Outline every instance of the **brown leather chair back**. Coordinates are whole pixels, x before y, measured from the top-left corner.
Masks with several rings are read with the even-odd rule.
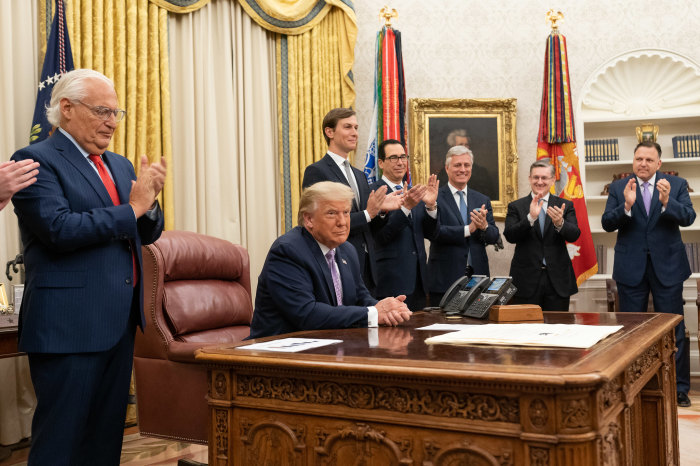
[[[237,342],[248,336],[253,312],[250,289],[249,257],[245,248],[217,238],[190,232],[168,231],[155,243],[143,248],[144,309],[147,325],[143,333],[137,331],[134,361],[139,427],[143,435],[175,439],[199,443],[207,443],[207,423],[208,417],[206,368],[194,361],[194,350],[206,346]]]

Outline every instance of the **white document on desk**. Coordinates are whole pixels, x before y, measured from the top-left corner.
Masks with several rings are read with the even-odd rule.
[[[579,348],[589,348],[606,337],[620,330],[624,326],[596,326],[572,324],[546,324],[538,323],[528,324],[496,324],[474,325],[468,328],[429,338],[424,341],[428,344],[478,344],[501,345],[558,347]]]
[[[258,343],[238,347],[235,349],[246,350],[270,351],[285,352],[298,352],[318,347],[340,343],[342,342],[342,340],[332,339],[319,339],[297,338],[284,338],[282,339]]]

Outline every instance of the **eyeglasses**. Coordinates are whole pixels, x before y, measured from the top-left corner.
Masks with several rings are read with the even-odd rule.
[[[126,115],[126,111],[121,109],[113,109],[108,107],[100,106],[94,106],[81,101],[82,100],[75,100],[75,102],[79,103],[85,106],[90,109],[93,114],[102,120],[108,120],[110,116],[114,116],[116,122],[120,122]]]
[[[409,156],[407,155],[403,155],[399,156],[395,155],[393,155],[385,158],[388,160],[392,162],[395,162],[400,161],[405,162],[409,160]]]
[[[534,181],[549,181],[551,178],[551,176],[530,176],[530,179]]]

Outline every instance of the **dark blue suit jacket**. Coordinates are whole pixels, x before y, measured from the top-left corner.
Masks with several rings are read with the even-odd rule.
[[[370,229],[370,225],[367,221],[364,211],[366,208],[370,190],[367,180],[363,172],[352,166],[353,171],[360,196],[360,206],[353,200],[350,217],[350,232],[348,240],[356,249],[361,271],[363,271],[367,259],[373,277],[376,282],[376,274],[374,250],[374,244]],[[319,182],[324,181],[338,182],[349,186],[347,178],[330,155],[326,154],[322,159],[306,167],[302,183],[302,189]],[[377,215],[371,222],[380,222]]]
[[[113,176],[122,205],[114,206],[105,187],[96,171],[68,138],[58,130],[51,138],[17,151],[11,158],[17,161],[30,158],[40,163],[38,181],[14,195],[13,202],[18,219],[23,243],[26,280],[20,315],[19,350],[26,352],[53,353],[70,353],[103,351],[113,347],[125,333],[133,305],[143,321],[142,299],[134,304],[132,250],[137,254],[139,274],[141,269],[141,245],[151,243],[159,237],[163,226],[162,212],[158,209],[157,220],[152,220],[144,215],[138,221],[128,201],[132,180],[137,179],[132,165],[125,157],[106,151],[102,157]],[[139,279],[139,291],[142,298],[143,285]]]
[[[411,218],[405,215],[401,209],[387,213],[384,223],[372,222],[372,229],[375,245],[376,267],[377,272],[376,281],[376,296],[380,297],[397,296],[402,294],[409,295],[415,291],[416,275],[419,269],[423,285],[423,290],[428,290],[427,277],[427,258],[425,249],[424,238],[434,236],[438,221],[425,213],[425,205],[422,201],[411,210]],[[372,185],[370,189],[375,190],[382,186],[389,186],[381,180]],[[391,192],[390,187],[387,192]]]
[[[689,263],[681,237],[679,226],[689,226],[694,222],[696,215],[689,197],[686,179],[657,172],[655,180],[665,179],[669,181],[671,188],[666,210],[661,214],[662,205],[659,200],[659,193],[654,185],[649,216],[644,207],[640,186],[638,184],[636,199],[631,211],[631,217],[624,214],[624,188],[633,175],[611,184],[605,210],[602,217],[602,226],[607,232],[618,231],[614,257],[613,280],[629,286],[635,286],[641,282],[646,270],[647,253],[650,257],[658,280],[665,286],[675,285],[687,279],[691,273]]]
[[[455,280],[464,275],[467,263],[468,253],[471,253],[472,266],[475,274],[490,276],[488,260],[485,247],[488,244],[495,244],[499,237],[499,231],[495,223],[490,199],[486,196],[467,187],[467,207],[469,213],[485,204],[488,211],[487,216],[488,227],[485,232],[478,229],[468,237],[464,236],[464,223],[454,198],[447,184],[439,188],[438,199],[438,221],[439,225],[431,240],[430,252],[428,262],[428,283],[430,293],[444,293]]]
[[[338,306],[329,267],[318,244],[310,233],[304,227],[296,227],[276,240],[271,247],[258,280],[255,307],[252,321],[250,338],[258,338],[303,330],[334,329],[367,326],[367,307],[375,305],[378,301],[370,295],[361,278],[355,247],[346,242],[336,248],[336,259],[342,283],[343,295],[343,306]]]
[[[529,195],[509,203],[503,233],[507,241],[516,245],[510,268],[510,274],[513,278],[513,283],[517,288],[516,297],[528,297],[535,294],[542,272],[548,275],[554,289],[559,296],[566,297],[573,295],[578,291],[573,265],[565,243],[576,241],[581,234],[578,226],[574,206],[572,202],[550,194],[548,206],[564,207],[564,223],[561,229],[557,232],[549,216],[545,216],[544,235],[541,231],[538,218],[532,226],[527,217],[533,197]],[[546,271],[542,270],[543,259],[546,259]]]

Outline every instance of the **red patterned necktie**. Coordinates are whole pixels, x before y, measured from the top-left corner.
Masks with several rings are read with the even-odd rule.
[[[114,205],[116,206],[120,205],[120,202],[116,186],[109,174],[100,156],[100,155],[91,154],[88,157],[95,165],[98,171],[100,177]],[[136,265],[136,258],[133,249],[133,242],[132,245],[132,254],[133,276],[134,277],[133,284],[134,288],[136,286],[138,279],[138,271]]]
[[[113,202],[114,206],[120,205],[120,201],[116,187],[112,179],[107,171],[105,166],[100,156],[98,155],[92,154],[88,156],[93,163],[94,163],[98,171],[99,175]]]

